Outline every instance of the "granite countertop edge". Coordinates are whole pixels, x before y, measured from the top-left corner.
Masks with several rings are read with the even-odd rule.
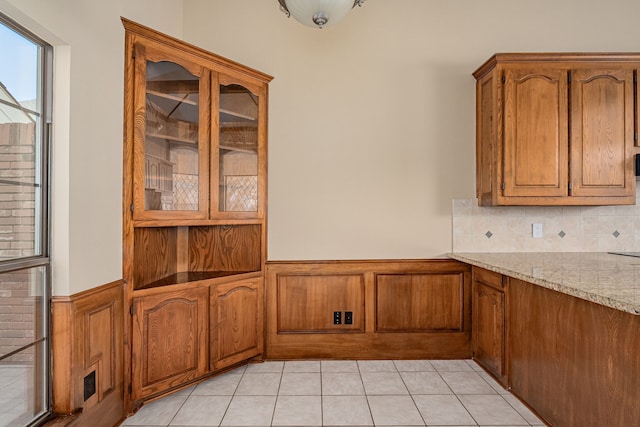
[[[529,254],[541,255],[538,253],[507,253],[503,254],[491,253],[448,253],[450,258],[505,275],[511,277],[525,281],[565,294],[635,315],[640,315],[640,304],[606,295],[606,292],[600,292],[597,290],[590,290],[580,289],[579,283],[570,283],[558,281],[537,277],[527,272],[531,270],[531,265],[515,265],[507,259]],[[600,253],[588,253],[592,256]],[[483,259],[489,256],[491,260]],[[620,286],[625,286],[625,283],[621,283]],[[605,255],[616,257],[616,255]]]

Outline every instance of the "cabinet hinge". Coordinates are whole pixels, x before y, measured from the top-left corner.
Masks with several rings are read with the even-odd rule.
[[[506,185],[505,182],[502,182],[501,187],[502,190],[505,190],[506,189]]]
[[[131,394],[132,394],[132,385],[130,382],[128,385],[128,393]]]
[[[130,208],[131,213],[134,213],[134,205],[132,204],[131,203]]]
[[[131,315],[133,316],[135,311],[134,308],[134,307],[135,306],[131,305],[129,310],[130,314]]]
[[[634,73],[633,78],[633,82],[634,84],[637,83],[637,74]]]
[[[570,181],[568,184],[568,190],[571,191],[572,189],[572,184]]]
[[[503,75],[502,74],[501,81],[503,84],[506,82],[506,77]]]
[[[570,83],[572,82],[572,78],[570,73],[568,73],[567,77],[569,78],[567,80],[569,84]]]
[[[634,141],[637,142],[638,142],[638,132],[634,132]]]

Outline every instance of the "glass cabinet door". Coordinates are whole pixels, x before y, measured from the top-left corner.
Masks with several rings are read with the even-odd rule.
[[[262,178],[264,174],[264,134],[262,112],[264,108],[263,89],[244,83],[239,83],[225,76],[221,76],[219,87],[219,127],[217,155],[214,156],[217,167],[218,184],[217,189],[217,213],[228,213],[227,216],[246,217],[261,217],[263,210],[262,204],[264,183]]]
[[[205,218],[207,213],[209,127],[207,117],[209,108],[209,72],[199,65],[165,60],[161,52],[151,51],[147,48],[136,60],[137,81],[135,86],[140,89],[136,95],[136,117],[144,117],[144,135],[138,133],[134,151],[134,167],[140,173],[134,195],[135,204],[134,219]]]

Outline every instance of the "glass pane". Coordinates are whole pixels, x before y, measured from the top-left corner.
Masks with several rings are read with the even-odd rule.
[[[145,210],[199,210],[199,139],[199,78],[190,73],[180,65],[170,62],[149,62],[147,66],[145,165]]]
[[[45,351],[43,342],[39,342],[31,347],[8,358],[0,361],[0,427],[21,427],[27,425],[34,419],[46,412],[46,387],[43,381],[44,357]]]
[[[8,27],[0,24],[0,80],[4,86],[0,92],[0,99],[6,99],[7,95],[10,99],[16,100],[21,104],[26,103],[27,107],[33,110],[39,86],[38,81],[38,76],[39,66],[38,62],[39,52],[39,46],[15,31]]]
[[[40,245],[41,203],[40,133],[41,121],[40,109],[41,101],[37,95],[41,84],[38,75],[40,64],[40,47],[7,27],[0,24],[0,115],[0,261],[38,255],[42,254]]]
[[[219,165],[220,176],[219,211],[255,212],[258,210],[258,97],[245,88],[239,85],[220,85],[220,116]]]
[[[47,409],[45,377],[46,361],[46,344],[45,340],[47,299],[43,292],[46,287],[45,266],[0,274],[0,282],[2,286],[0,293],[0,311],[2,319],[0,323],[0,427],[24,425]]]

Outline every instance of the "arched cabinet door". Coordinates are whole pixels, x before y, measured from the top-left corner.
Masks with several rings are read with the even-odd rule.
[[[568,135],[567,122],[568,116],[567,71],[562,69],[545,69],[535,68],[505,69],[504,99],[504,197],[538,196],[565,197],[568,193]]]
[[[633,71],[632,67],[611,66],[604,68],[572,70],[571,95],[571,171],[572,195],[593,197],[602,196],[629,196],[634,194],[635,173],[633,173],[634,135],[634,92]]]
[[[213,101],[214,115],[217,120],[217,133],[214,137],[212,156],[212,173],[216,177],[212,181],[211,215],[215,218],[244,219],[251,218],[264,218],[266,209],[266,171],[267,165],[266,138],[267,86],[243,79],[241,75],[227,74],[218,74],[213,76]]]
[[[263,278],[212,287],[211,294],[211,321],[210,325],[211,370],[218,370],[262,354],[263,350]]]
[[[164,292],[133,299],[132,322],[132,400],[136,401],[181,385],[206,374],[207,370],[208,299],[210,290],[206,287],[195,288]]]

